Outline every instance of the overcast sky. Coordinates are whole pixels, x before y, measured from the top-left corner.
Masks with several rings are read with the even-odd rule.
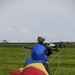
[[[26,41],[30,42],[32,42],[30,41],[35,42],[38,36],[43,36],[46,40],[47,42],[62,41],[74,41],[75,43],[75,1],[73,0],[0,0],[0,41],[4,40],[11,41],[28,42]]]

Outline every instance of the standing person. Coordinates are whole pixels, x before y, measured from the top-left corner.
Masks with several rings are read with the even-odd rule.
[[[44,43],[45,39],[42,37],[38,37],[37,40],[39,44],[43,45],[46,49],[45,55],[48,57],[52,54],[52,51],[57,51],[58,52],[60,51],[56,48],[52,48],[48,43]],[[46,69],[49,74],[50,75],[50,68],[49,68],[47,63],[45,62],[42,64],[44,65]]]
[[[51,46],[47,43],[44,43],[45,39],[42,37],[38,37],[37,39],[38,43],[34,45],[34,47],[32,49],[31,53],[31,57],[30,57],[27,59],[25,65],[24,63],[24,67],[28,65],[29,64],[36,62],[42,63],[49,74],[50,75],[50,70],[46,62],[48,57],[48,56],[52,54],[52,50],[55,51],[59,51],[57,49],[50,47]]]

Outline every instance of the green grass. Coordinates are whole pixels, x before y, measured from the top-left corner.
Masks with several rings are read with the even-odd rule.
[[[4,48],[0,48],[0,75],[9,75],[10,71],[16,69],[18,69],[22,67],[27,57],[26,56],[24,52],[23,48],[20,48],[16,47],[18,48],[14,47],[10,48],[11,47],[2,47]],[[75,75],[75,48],[61,48],[63,49],[59,49],[61,50],[60,55],[60,67],[57,75]],[[58,55],[53,61],[49,63],[49,64],[51,71],[51,75],[55,75],[54,74],[58,65],[58,59],[59,61]],[[50,56],[49,57],[50,60],[54,55],[55,57],[56,52],[52,52],[54,53]]]
[[[0,48],[0,75],[9,75],[10,71],[14,69],[18,69],[23,66],[23,65],[25,61],[26,57],[22,48]]]
[[[75,48],[61,48],[63,49],[59,49],[61,50],[60,55],[60,66],[59,71],[57,75],[75,75]],[[51,74],[54,75],[54,70],[55,72],[58,65],[58,58],[57,60],[58,57],[49,64],[51,69]],[[52,57],[54,54],[51,56]]]

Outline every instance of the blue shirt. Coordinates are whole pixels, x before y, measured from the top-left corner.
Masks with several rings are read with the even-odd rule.
[[[32,49],[31,55],[32,56],[27,59],[25,64],[23,65],[25,66],[32,63],[37,62],[41,63],[45,63],[47,59],[47,56],[45,55],[46,49],[43,45],[39,44],[36,44]]]

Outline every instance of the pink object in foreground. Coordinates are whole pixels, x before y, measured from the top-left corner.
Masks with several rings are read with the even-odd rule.
[[[20,73],[20,71],[18,70],[14,70],[10,72],[10,75],[19,75]]]

